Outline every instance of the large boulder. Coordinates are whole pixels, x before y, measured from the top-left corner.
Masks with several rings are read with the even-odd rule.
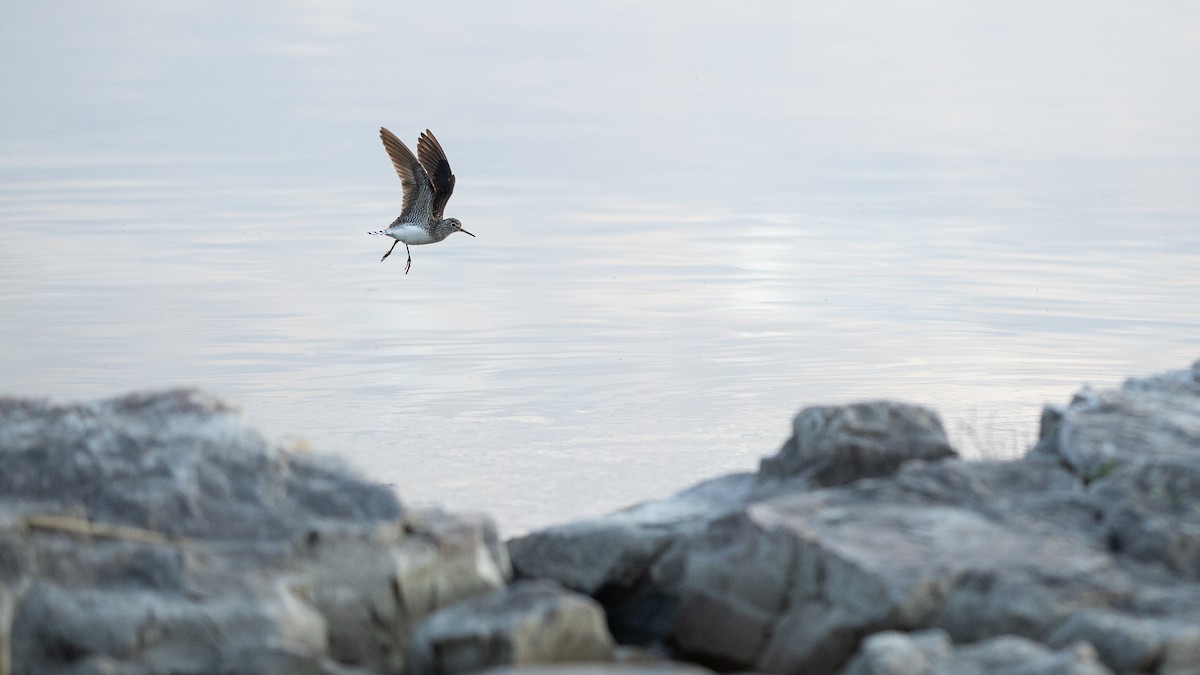
[[[11,398],[0,402],[0,672],[29,673],[72,672],[170,673],[350,673],[360,666],[376,672],[399,672],[405,667],[407,643],[416,623],[439,607],[504,586],[510,572],[506,553],[489,518],[403,508],[388,488],[362,480],[333,460],[281,450],[241,423],[233,405],[193,389],[138,394],[77,406]]]
[[[1200,360],[1190,370],[1173,372],[1147,378],[1127,380],[1120,389],[1099,391],[1087,388],[1076,394],[1068,406],[1050,405],[1043,410],[1041,430],[1034,453],[1056,459],[1069,466],[1086,481],[1101,479],[1122,467],[1150,462],[1161,465],[1194,465],[1200,442]]]
[[[1113,548],[1139,560],[1161,565],[1192,580],[1200,581],[1200,464],[1200,360],[1191,369],[1145,378],[1128,380],[1119,390],[1103,391],[1084,389],[1066,407],[1049,406],[1043,411],[1041,437],[1031,454],[1061,462],[1084,480],[1101,505],[1104,533]]]
[[[1119,607],[1132,599],[1131,579],[1110,556],[1081,539],[1046,529],[999,521],[972,509],[926,501],[922,496],[897,494],[873,484],[777,498],[750,506],[745,511],[713,524],[690,551],[672,638],[677,647],[692,658],[728,668],[752,668],[775,673],[837,673],[856,650],[862,638],[880,630],[908,630],[932,627],[944,628],[956,642],[972,642],[1009,633],[1045,640],[1076,611],[1096,606]]]
[[[873,401],[840,406],[817,406],[803,409],[793,420],[793,434],[776,456],[763,459],[759,473],[765,477],[786,478],[799,475],[809,477],[814,486],[827,486],[847,484],[864,478],[889,475],[906,462],[913,460],[935,460],[956,456],[937,414],[922,406],[886,401]]]
[[[380,522],[397,519],[403,510],[387,486],[368,483],[352,475],[332,459],[282,452],[240,421],[234,405],[194,389],[141,393],[89,404],[61,406],[38,400],[0,399],[0,449],[3,453],[4,471],[0,473],[0,494],[6,506],[28,513],[71,513],[110,525],[128,525],[171,536],[201,539],[283,541],[324,523]]]

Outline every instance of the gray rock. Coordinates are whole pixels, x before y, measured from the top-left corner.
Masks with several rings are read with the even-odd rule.
[[[491,675],[711,675],[712,671],[692,665],[678,662],[663,661],[646,664],[606,663],[590,663],[493,668],[481,672]]]
[[[685,556],[692,538],[716,520],[770,497],[805,491],[825,483],[842,483],[897,470],[906,461],[953,456],[937,416],[925,409],[905,404],[874,402],[841,407],[820,407],[803,410],[794,421],[795,434],[774,457],[764,460],[761,474],[736,474],[708,481],[665,499],[632,507],[602,518],[542,530],[508,542],[515,572],[519,577],[553,579],[570,588],[595,596],[605,606],[615,638],[624,643],[653,644],[668,634],[673,620]]]
[[[872,635],[862,642],[861,647],[841,675],[932,675],[935,665],[945,660],[953,651],[953,644],[948,634],[938,628],[914,633],[894,631],[885,631]]]
[[[885,631],[866,638],[859,651],[847,666],[841,675],[1111,675],[1111,671],[1100,662],[1093,647],[1086,643],[1075,643],[1056,652],[1036,642],[1016,636],[1000,636],[971,644],[954,646],[946,632],[938,629],[911,633]]]
[[[1190,369],[1126,382],[1119,390],[1103,391],[1083,390],[1067,407],[1049,408],[1044,412],[1041,437],[1031,456],[1055,458],[1081,477],[1100,506],[1104,534],[1113,550],[1145,562],[1159,564],[1190,579],[1200,580],[1200,478],[1200,361]]]
[[[1083,392],[1070,407],[1047,409],[1039,448],[1019,461],[964,462],[955,460],[933,415],[919,409],[884,403],[806,410],[796,417],[794,438],[754,476],[739,475],[711,481],[676,496],[596,520],[535,533],[509,544],[519,574],[560,579],[604,601],[617,636],[651,642],[667,624],[670,643],[684,654],[720,669],[757,669],[773,672],[836,672],[859,647],[862,637],[883,630],[943,629],[955,642],[976,644],[953,653],[983,664],[1007,643],[1018,652],[1034,643],[990,641],[1011,634],[1052,646],[1024,655],[1021,668],[1090,672],[1094,658],[1074,649],[1079,640],[1107,639],[1098,652],[1111,669],[1179,667],[1194,655],[1194,626],[1200,625],[1200,588],[1194,582],[1197,568],[1197,447],[1192,431],[1200,421],[1194,409],[1196,370],[1129,382],[1118,392]],[[943,660],[943,668],[970,667],[967,661]],[[1111,456],[1120,460],[1100,471]]]
[[[1088,672],[1090,656],[1072,651],[1078,641],[1108,638],[1098,652],[1111,668],[1176,668],[1192,658],[1200,609],[1197,481],[1198,365],[1192,371],[1130,381],[1118,392],[1083,392],[1070,406],[1046,409],[1040,445],[1022,461],[955,461],[935,416],[916,407],[882,403],[803,410],[794,423],[794,435],[776,457],[765,460],[759,475],[720,478],[669,498],[596,520],[538,532],[509,544],[517,571],[523,575],[559,579],[603,601],[617,637],[649,643],[665,634],[680,652],[720,669],[752,668],[773,672],[836,672],[859,647],[862,637],[883,630],[943,629],[955,642],[981,644],[971,658],[984,659],[992,638],[1013,634],[1058,648],[1028,658]]]
[[[593,595],[607,586],[631,587],[646,575],[652,563],[669,546],[679,530],[698,529],[707,519],[711,511],[722,508],[722,502],[729,494],[722,489],[733,477],[727,477],[691,490],[667,502],[657,502],[632,507],[602,518],[553,527],[509,540],[508,547],[515,573],[520,577],[553,579],[574,590]],[[741,476],[737,476],[739,484],[748,482]]]
[[[888,401],[874,401],[842,406],[809,407],[801,411],[793,420],[793,435],[776,456],[762,460],[760,474],[766,477],[784,478],[801,475],[811,478],[814,484],[823,486],[842,485],[864,478],[891,474],[903,463],[914,459],[934,460],[957,456],[948,441],[938,415],[927,408]]]
[[[844,489],[786,497],[753,505],[742,514],[713,525],[689,555],[673,641],[683,652],[710,664],[775,672],[835,673],[846,663],[862,636],[885,629],[943,628],[957,641],[966,642],[1009,633],[1044,637],[1078,609],[1098,603],[1115,604],[1128,596],[1128,580],[1107,555],[1071,538],[1005,526],[974,512],[954,507],[879,503]]]
[[[853,491],[846,493],[864,501],[957,507],[979,514],[994,522],[1081,539],[1090,544],[1103,545],[1106,534],[1099,521],[1103,512],[1103,504],[1089,492],[1077,476],[1055,463],[1030,459],[1025,461],[948,461],[910,464],[904,467],[890,480],[865,481],[854,486]]]
[[[1142,391],[1160,392],[1185,396],[1200,397],[1200,360],[1196,360],[1188,370],[1173,371],[1142,378],[1130,378],[1122,385],[1122,389],[1130,392]]]
[[[523,577],[550,577],[600,600],[619,639],[668,646],[716,668],[819,673],[1103,673],[1108,671],[1200,674],[1200,362],[1193,369],[1127,382],[1119,391],[1084,391],[1069,405],[1045,409],[1039,443],[1023,460],[965,463],[954,458],[935,415],[917,407],[883,402],[802,411],[794,422],[795,435],[758,473],[721,477],[666,499],[591,521],[545,530],[502,545],[488,518],[403,508],[386,488],[364,482],[333,461],[281,451],[242,425],[230,405],[193,390],[144,394],[77,406],[0,399],[0,673],[300,673],[431,672],[574,658],[608,658],[613,649],[597,604],[551,585],[523,582],[502,593],[512,563]],[[658,672],[675,667],[664,663],[594,664],[555,667],[585,673],[629,667]]]
[[[1103,522],[1109,545],[1114,551],[1146,563],[1161,565],[1171,572],[1200,582],[1200,460],[1186,461],[1167,459],[1126,463],[1088,488],[1102,506]],[[1200,445],[1195,452],[1200,458]]]
[[[1086,610],[1074,615],[1045,641],[1052,646],[1066,646],[1083,641],[1094,645],[1101,657],[1112,669],[1123,672],[1194,673],[1200,672],[1200,623],[1183,623],[1156,618],[1131,616],[1112,611]]]
[[[418,626],[412,637],[409,672],[413,675],[469,672],[496,666],[526,667],[531,665],[570,662],[609,661],[613,656],[613,643],[605,624],[604,614],[598,603],[586,596],[570,592],[550,581],[516,583],[505,589],[472,598],[433,613]]]
[[[0,475],[0,499],[27,512],[85,514],[91,521],[142,528],[167,535],[201,539],[276,541],[288,539],[325,521],[340,522],[392,520],[400,516],[402,509],[389,488],[359,480],[331,459],[282,452],[241,422],[233,405],[197,390],[174,390],[163,392],[141,393],[85,404],[60,406],[44,401],[0,398],[0,443],[5,469]]]
[[[201,392],[180,390],[127,396],[83,405],[60,406],[41,401],[0,399],[0,585],[0,673],[304,673],[402,672],[409,636],[419,620],[440,607],[503,586],[511,570],[490,519],[403,508],[387,488],[365,482],[332,460],[282,451],[242,424],[232,406]]]
[[[671,640],[687,655],[724,669],[753,668],[773,672],[837,673],[865,636],[884,630],[943,629],[957,643],[991,644],[990,639],[1012,634],[1064,650],[1013,668],[1021,672],[1091,672],[1093,658],[1073,646],[1081,640],[1093,641],[1103,662],[1112,670],[1149,669],[1159,672],[1197,672],[1196,626],[1200,626],[1200,585],[1196,584],[1200,445],[1192,441],[1192,431],[1200,422],[1200,409],[1193,410],[1192,373],[1135,381],[1118,392],[1087,392],[1060,415],[1047,415],[1042,422],[1054,440],[1022,460],[1009,462],[944,461],[907,464],[891,476],[757,502],[710,525],[685,553],[686,566]],[[920,671],[923,652],[910,645],[885,652],[900,666]],[[1006,649],[982,646],[962,653],[983,664]],[[1099,455],[1119,460],[1105,472],[1092,471]],[[949,659],[946,672],[969,666]]]
[[[552,579],[571,589],[594,596],[604,604],[614,636],[622,643],[650,644],[669,632],[678,583],[682,574],[684,542],[721,514],[737,511],[754,494],[759,482],[753,474],[737,474],[708,481],[665,500],[638,505],[602,518],[550,528],[508,541],[515,574],[520,578]]]
[[[935,664],[932,675],[1111,675],[1111,671],[1098,660],[1095,650],[1088,643],[1079,643],[1058,651],[1053,651],[1034,641],[1016,636],[998,636],[977,643],[956,648],[944,659]]]
[[[1033,453],[1058,459],[1071,468],[1087,482],[1103,478],[1122,466],[1147,462],[1172,462],[1195,463],[1200,442],[1200,361],[1189,371],[1181,371],[1138,380],[1129,380],[1118,390],[1095,391],[1087,387],[1075,396],[1067,408],[1053,407],[1044,411],[1040,439]]]
[[[606,663],[590,663],[493,668],[481,672],[491,675],[711,675],[712,671],[692,665],[678,662],[663,661],[646,664]]]
[[[228,671],[228,663],[252,658],[287,666],[262,672],[292,672],[288,662],[319,663],[326,650],[326,624],[322,617],[281,584],[256,591],[252,597],[226,597],[201,603],[185,598],[123,588],[100,590],[74,588],[37,581],[22,595],[12,632],[14,672],[55,673],[63,669],[123,663],[122,672],[164,672],[207,673]]]
[[[330,656],[347,663],[361,664],[396,672],[404,668],[408,641],[418,622],[439,608],[504,586],[508,576],[507,560],[496,546],[497,538],[493,522],[481,516],[452,515],[437,511],[409,511],[404,522],[378,529],[367,535],[334,532],[306,540],[304,570],[309,580],[308,599],[329,622]]]
[[[1113,669],[1134,663],[1185,663],[1195,650],[1194,626],[1200,626],[1200,585],[1124,562],[1106,548],[1103,533],[1086,514],[1103,510],[1078,484],[1057,494],[1064,516],[1061,523],[1041,520],[1055,513],[1055,498],[1033,490],[1040,484],[1054,485],[1062,480],[1061,468],[1029,462],[944,462],[906,467],[896,477],[763,501],[710,526],[689,551],[672,640],[686,655],[720,667],[835,674],[865,635],[886,629],[942,628],[960,644],[1012,633],[1062,647],[1093,636],[1097,629],[1078,623],[1080,614],[1102,607],[1127,619],[1149,620],[1154,644],[1134,650],[1114,642],[1102,655]],[[1116,657],[1131,651],[1148,657]]]

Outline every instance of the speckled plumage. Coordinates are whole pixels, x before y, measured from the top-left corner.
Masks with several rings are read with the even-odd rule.
[[[388,228],[369,234],[389,236],[396,240],[386,254],[381,258],[381,262],[389,256],[397,243],[405,243],[408,254],[405,270],[406,275],[411,267],[411,252],[408,246],[440,242],[451,234],[459,231],[476,236],[462,229],[461,221],[454,218],[443,218],[444,208],[454,189],[455,179],[440,143],[427,128],[418,139],[418,151],[415,156],[402,141],[385,128],[380,128],[380,137],[401,181],[404,194],[402,212]]]

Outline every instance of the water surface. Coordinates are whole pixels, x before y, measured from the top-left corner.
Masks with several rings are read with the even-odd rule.
[[[785,439],[791,416],[804,405],[897,397],[939,409],[955,443],[969,455],[1014,456],[1032,442],[1041,403],[1064,400],[1084,382],[1109,387],[1127,376],[1186,366],[1200,354],[1200,86],[1200,10],[1191,4],[1015,3],[988,10],[951,3],[851,3],[820,9],[765,2],[750,12],[719,2],[379,6],[364,2],[248,3],[232,9],[200,2],[6,3],[0,10],[0,381],[3,393],[81,399],[152,387],[199,385],[240,401],[250,421],[291,442],[340,455],[410,500],[489,511],[511,532],[609,510],[731,471],[750,470]],[[476,235],[413,249],[413,272],[403,276],[403,256],[378,263],[389,242],[364,234],[387,225],[399,211],[400,187],[377,137],[381,124],[411,143],[427,126],[438,134],[459,180],[447,211]]]

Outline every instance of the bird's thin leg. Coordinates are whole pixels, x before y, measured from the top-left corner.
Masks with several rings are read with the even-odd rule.
[[[404,274],[407,274],[411,265],[411,250],[406,242],[406,251],[408,255]]]
[[[383,262],[391,253],[397,243],[399,243],[399,240],[395,240],[392,246],[387,253],[386,252],[382,258],[381,257],[381,262]]]

